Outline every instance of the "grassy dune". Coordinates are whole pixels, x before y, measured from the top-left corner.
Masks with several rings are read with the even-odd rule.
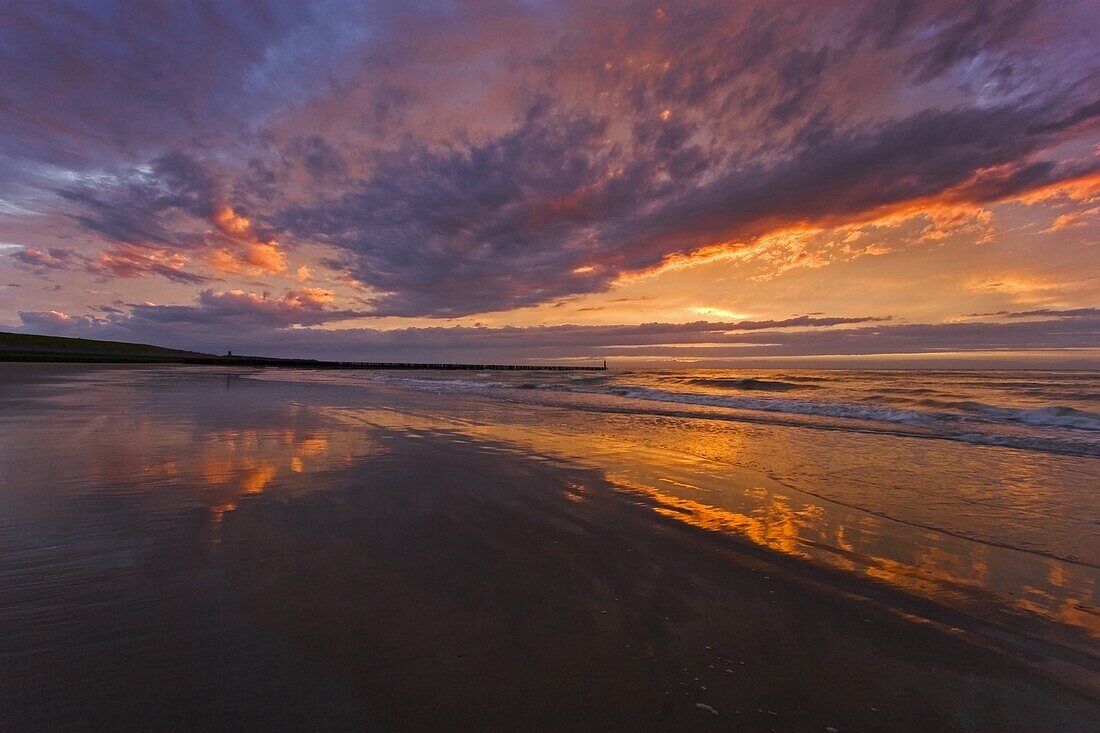
[[[180,362],[190,359],[208,357],[209,355],[142,344],[98,340],[0,332],[0,361],[18,361],[131,362]]]

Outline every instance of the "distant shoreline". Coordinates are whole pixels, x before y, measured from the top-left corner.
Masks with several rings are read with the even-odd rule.
[[[302,359],[290,359],[255,357],[242,357],[148,358],[92,354],[24,353],[0,353],[0,363],[32,363],[111,364],[203,366],[233,366],[349,370],[353,369],[368,370],[455,370],[478,371],[607,371],[607,366],[595,366],[505,364],[479,364],[412,362],[336,362]]]
[[[607,371],[606,361],[601,365],[476,364],[429,362],[390,362],[334,361],[249,356],[217,355],[170,349],[142,344],[9,333],[0,333],[0,362],[39,363],[148,364],[171,364],[201,366],[229,366],[328,369],[363,369],[502,371]]]

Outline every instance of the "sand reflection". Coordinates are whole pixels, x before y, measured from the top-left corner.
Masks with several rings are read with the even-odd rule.
[[[770,550],[834,567],[944,604],[980,618],[1038,630],[1050,640],[1088,649],[1100,636],[1096,570],[1089,565],[998,546],[881,517],[798,491],[759,471],[728,462],[703,459],[708,447],[693,446],[695,455],[659,448],[660,440],[642,444],[634,437],[586,429],[583,415],[576,416],[580,425],[567,422],[550,427],[525,425],[522,431],[510,422],[452,422],[387,410],[349,410],[333,412],[349,424],[367,423],[391,429],[510,446],[518,452],[552,457],[582,466],[598,466],[619,490],[644,496],[658,513],[701,529],[735,536]],[[1036,617],[1058,626],[1054,630],[1027,620]],[[572,490],[567,498],[582,500],[583,492]]]

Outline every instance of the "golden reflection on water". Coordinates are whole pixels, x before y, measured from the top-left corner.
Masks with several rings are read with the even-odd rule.
[[[200,492],[207,497],[207,513],[217,525],[247,497],[261,494],[277,483],[282,491],[323,489],[313,478],[317,473],[345,468],[369,456],[380,456],[389,449],[364,431],[350,431],[323,421],[289,427],[276,424],[244,428],[206,427],[177,415],[162,418],[146,413],[127,416],[124,428],[103,417],[95,420],[92,428],[82,429],[83,439],[72,444],[62,471],[67,482],[77,475],[84,486],[104,487],[117,494],[156,494],[168,491]],[[50,446],[50,439],[63,434],[56,422],[46,426],[42,440],[28,439],[28,445]],[[48,485],[51,472],[59,470],[46,456],[32,461],[44,469],[40,481]],[[33,425],[23,428],[31,438]]]
[[[198,473],[204,485],[245,495],[262,493],[282,470],[300,474],[312,470],[320,470],[341,465],[354,455],[345,450],[338,456],[330,450],[330,438],[313,435],[300,435],[291,430],[267,431],[253,429],[244,431],[230,430],[213,431],[202,443],[202,449],[194,458]]]
[[[87,450],[72,459],[85,461],[84,475],[95,478],[96,483],[138,493],[158,492],[174,486],[188,495],[194,492],[205,498],[206,539],[211,549],[220,545],[223,522],[250,497],[260,495],[277,483],[281,492],[310,491],[325,487],[313,478],[317,473],[346,467],[363,458],[382,454],[387,448],[369,436],[322,424],[296,427],[216,428],[196,431],[197,425],[175,420],[150,419],[135,420],[127,429],[125,442],[111,445],[109,450]]]
[[[949,542],[948,546],[933,544],[917,548],[913,559],[903,561],[880,553],[871,545],[858,546],[845,538],[851,531],[842,523],[830,527],[836,548],[848,554],[839,554],[815,539],[828,535],[829,519],[823,506],[791,507],[785,497],[771,496],[751,513],[738,512],[667,494],[654,487],[611,475],[612,482],[653,499],[658,513],[706,530],[732,533],[774,551],[826,563],[848,571],[857,570],[871,578],[914,593],[967,606],[968,594],[983,595],[991,591],[991,555],[1004,551],[976,542]],[[1015,611],[1029,613],[1079,629],[1093,639],[1100,639],[1100,614],[1087,606],[1093,594],[1094,575],[1086,569],[1079,573],[1062,561],[1032,556],[1038,574],[1045,572],[1048,585],[1045,589],[1027,584],[1025,572],[1010,586],[1008,603]],[[872,516],[855,520],[865,527],[882,522]],[[746,496],[760,496],[760,490],[744,492]],[[943,542],[943,537],[929,536],[932,542]],[[1000,571],[1023,569],[1004,567]]]
[[[531,427],[516,431],[515,425],[444,420],[383,410],[334,410],[330,413],[349,424],[367,423],[390,429],[427,433],[443,430],[447,436],[514,446],[515,450],[596,467],[620,490],[644,496],[659,514],[698,528],[733,535],[774,551],[829,565],[925,597],[930,597],[975,615],[1036,616],[1074,629],[1086,639],[1100,640],[1100,614],[1096,607],[1096,570],[1088,566],[979,542],[894,521],[801,493],[758,471],[711,460],[694,455],[660,449],[623,436]],[[571,486],[566,495],[572,501],[582,500],[584,493]]]
[[[845,551],[847,555],[838,554],[809,538],[822,536],[828,520],[823,506],[807,506],[795,510],[781,496],[771,496],[750,514],[733,511],[665,493],[653,486],[631,482],[626,478],[609,474],[608,478],[623,489],[641,494],[654,501],[655,512],[708,531],[731,533],[778,552],[826,563],[848,571],[860,571],[870,578],[919,594],[966,605],[967,593],[986,594],[991,586],[989,555],[998,550],[979,543],[955,543],[949,548],[932,545],[919,549],[914,560],[905,562],[874,552],[870,547],[859,547],[845,539],[846,527],[840,523],[833,528],[836,548]],[[1039,573],[1045,568],[1049,585],[1045,590],[1018,580],[1009,603],[1015,611],[1029,613],[1079,629],[1093,639],[1100,639],[1100,617],[1094,609],[1082,607],[1092,595],[1094,579],[1089,572],[1076,576],[1065,563],[1052,559],[1036,558]],[[749,490],[744,495],[760,497],[761,490]],[[876,518],[864,518],[859,522],[875,524]]]

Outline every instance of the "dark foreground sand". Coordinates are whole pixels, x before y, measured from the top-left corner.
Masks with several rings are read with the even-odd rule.
[[[252,496],[216,510],[198,507],[149,528],[136,508],[142,497],[121,491],[85,496],[78,510],[121,518],[118,560],[84,567],[69,559],[71,582],[35,582],[55,572],[42,557],[3,557],[0,602],[0,730],[495,730],[992,731],[1086,731],[1099,729],[1100,708],[1084,683],[1075,691],[1036,672],[1036,659],[1016,659],[965,634],[946,633],[940,624],[907,620],[890,608],[891,597],[855,587],[654,512],[645,498],[616,490],[600,472],[458,441],[377,431],[370,437],[386,447],[384,455],[317,472],[310,477],[325,490]],[[6,439],[2,478],[18,480],[21,463]],[[242,422],[274,408],[237,405]],[[285,401],[287,387],[269,387],[268,398]],[[67,542],[63,521],[52,537],[59,548]],[[28,599],[50,596],[28,616]],[[5,493],[0,512],[14,505]]]

